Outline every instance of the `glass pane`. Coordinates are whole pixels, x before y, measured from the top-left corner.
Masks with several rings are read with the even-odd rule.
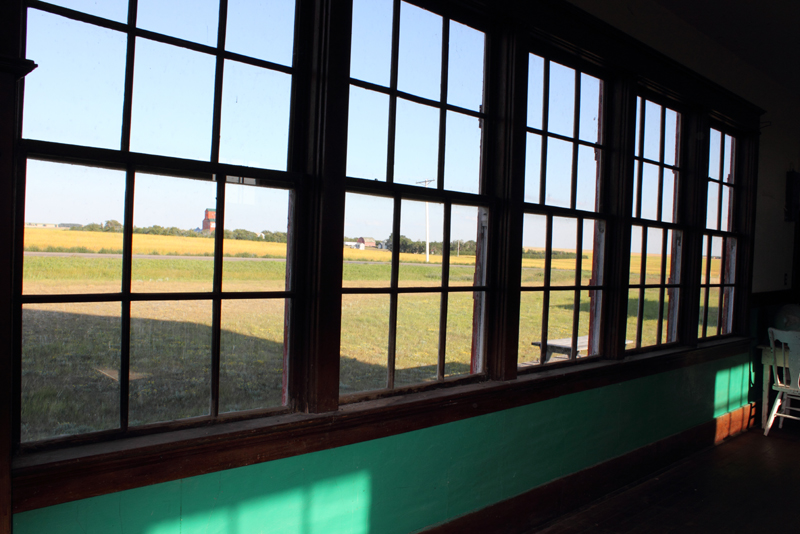
[[[481,273],[477,268],[476,257],[480,252],[481,256],[485,251],[478,248],[485,248],[481,243],[480,235],[486,231],[481,232],[481,224],[485,228],[486,212],[479,207],[452,205],[451,210],[450,251],[449,286],[461,286],[484,285]]]
[[[548,319],[547,351],[545,357],[545,363],[552,363],[571,359],[574,309],[575,305],[575,293],[571,291],[552,291],[550,297]]]
[[[737,239],[730,237],[725,238],[726,256],[726,261],[724,269],[724,284],[731,284],[735,283],[736,279],[737,248]]]
[[[702,253],[701,281],[701,284],[707,284],[707,268],[709,259],[708,246],[708,241],[709,237],[706,235],[703,236]]]
[[[223,244],[223,268],[222,291],[281,291],[287,289],[286,267],[288,232],[289,191],[231,183],[227,183],[225,197],[225,226]],[[228,177],[229,182],[233,180],[256,180]]]
[[[641,279],[642,249],[642,227],[638,226],[631,226],[631,250],[629,270],[629,284],[634,285],[642,284]]]
[[[703,338],[703,327],[706,321],[705,308],[705,300],[708,289],[707,287],[705,288],[701,288],[700,293],[700,299],[698,321],[698,338]]]
[[[283,299],[264,299],[260,300],[227,300],[222,302],[221,316],[219,406],[220,413],[281,406],[284,377],[284,312],[287,302]]]
[[[577,220],[571,218],[553,217],[551,262],[550,279],[550,284],[556,286],[571,286],[576,284],[577,252]]]
[[[541,164],[542,142],[541,136],[537,134],[528,133],[526,137],[525,183],[525,195],[524,202],[539,203],[541,171]]]
[[[393,200],[388,198],[351,193],[347,193],[345,202],[343,287],[389,287],[391,279],[391,239],[393,219]]]
[[[208,291],[212,290],[214,245],[212,224],[216,216],[216,183],[137,173],[134,200],[134,233],[132,242],[133,254],[131,287],[134,292],[183,292]]]
[[[340,395],[387,388],[387,374],[390,296],[386,295],[342,295],[342,322],[339,388]]]
[[[144,29],[211,46],[217,46],[217,34],[219,10],[219,0],[138,0],[137,26]]]
[[[638,321],[638,312],[640,304],[640,289],[630,289],[628,293],[626,330],[626,343],[625,348],[628,350],[637,348],[636,344]]]
[[[596,355],[599,354],[599,346],[601,330],[602,291],[598,290],[580,291],[580,305],[578,335],[577,343],[578,353],[577,358]]]
[[[680,145],[679,141],[680,121],[680,114],[670,109],[666,109],[665,126],[665,138],[664,163],[668,165],[676,165],[679,160],[679,149]]]
[[[392,0],[353,0],[350,76],[355,78],[389,87],[390,80],[393,4]]]
[[[714,129],[710,129],[709,148],[709,177],[716,180],[720,180],[721,144],[722,140],[720,132]]]
[[[352,86],[351,85],[348,124],[347,165],[347,176],[386,181],[388,133],[389,96]]]
[[[547,216],[539,215],[525,214],[523,225],[523,244],[521,278],[521,284],[524,286],[544,286],[544,269],[546,249],[547,231]]]
[[[731,231],[732,229],[731,225],[732,221],[732,206],[731,199],[732,187],[725,185],[721,185],[722,196],[722,200],[720,224],[720,231]]]
[[[211,56],[137,37],[136,51],[131,133],[131,151],[209,161],[210,157],[214,88],[215,58]]]
[[[595,143],[600,140],[601,94],[601,80],[586,74],[581,74],[580,128],[580,139],[590,142]]]
[[[450,42],[448,54],[448,93],[447,100],[450,104],[478,111],[483,103],[484,51],[485,36],[482,32],[450,20],[449,29]]]
[[[725,135],[724,140],[724,147],[723,172],[723,180],[728,183],[733,184],[734,182],[734,165],[735,155],[734,151],[735,147],[735,141],[731,136]]]
[[[709,292],[708,309],[708,314],[706,332],[706,337],[716,336],[720,333],[717,331],[719,322],[720,288],[714,287],[707,288]]]
[[[647,246],[646,269],[645,284],[661,284],[663,235],[663,230],[656,228],[647,228]]]
[[[633,184],[632,209],[631,213],[633,217],[640,218],[640,204],[641,200],[639,196],[640,170],[640,162],[636,159],[634,163]]]
[[[637,96],[636,111],[636,120],[635,141],[634,154],[637,158],[641,156],[640,143],[642,141],[641,132],[642,110],[642,98]]]
[[[441,96],[441,73],[442,17],[402,1],[400,13],[400,26],[398,72],[398,90],[431,99],[439,100]]]
[[[128,0],[106,0],[99,2],[96,0],[53,0],[48,3],[69,8],[70,9],[120,22],[126,22],[128,15]],[[33,10],[30,10],[28,15],[29,19]]]
[[[573,143],[553,138],[549,138],[547,144],[545,204],[570,208],[572,171],[572,159]]]
[[[268,70],[233,61],[225,61],[220,140],[220,162],[255,167],[261,167],[278,170],[286,170],[288,145],[291,91],[291,75]]]
[[[588,219],[583,221],[583,236],[581,266],[581,285],[600,285],[603,281],[603,252],[605,241],[605,222]]]
[[[655,346],[658,342],[658,319],[660,303],[660,289],[652,288],[644,291],[645,297],[644,304],[644,311],[642,327],[642,347]]]
[[[519,330],[518,361],[520,364],[529,363],[539,363],[541,353],[542,323],[543,293],[538,292],[522,292],[520,295],[520,321]]]
[[[126,36],[121,33],[31,9],[28,14],[26,55],[40,65],[25,78],[23,137],[48,141],[115,149],[120,149],[125,72]]]
[[[463,114],[447,111],[444,188],[449,190],[467,192],[476,194],[480,192],[481,134],[480,120]]]
[[[21,438],[23,442],[34,441],[60,436],[118,428],[120,420],[119,374],[120,370],[121,308],[119,302],[78,304],[32,304],[23,306],[22,317],[21,408]],[[132,382],[136,380],[136,375],[131,375]]]
[[[661,132],[661,106],[649,101],[645,101],[645,119],[644,142],[644,157],[651,160],[659,161]]]
[[[125,173],[121,171],[32,160],[28,160],[26,180],[23,281],[23,294],[45,294],[104,293],[121,291],[122,261],[122,223],[124,215]]]
[[[666,251],[667,255],[666,260],[666,274],[665,281],[669,284],[675,284],[680,283],[680,268],[679,264],[681,255],[681,233],[668,230],[666,233],[667,246]]]
[[[395,387],[427,382],[436,380],[437,372],[440,314],[440,294],[402,294],[398,296],[397,327],[395,367]]]
[[[657,220],[658,213],[659,187],[659,167],[655,165],[644,163],[643,166],[642,189],[641,210],[641,218],[653,220]]]
[[[402,99],[397,99],[397,112],[395,146],[394,182],[425,187],[436,188],[437,183],[438,165],[439,111],[432,107],[418,104]]]
[[[723,289],[723,307],[720,313],[721,324],[720,327],[720,334],[728,334],[733,333],[733,324],[734,298],[735,289],[732,287],[727,287]]]
[[[549,73],[549,92],[548,131],[572,137],[574,133],[575,101],[575,70],[551,61]]]
[[[712,237],[711,256],[710,284],[721,284],[721,263],[723,238],[719,237]]]
[[[662,216],[661,220],[665,222],[675,222],[675,214],[677,210],[675,194],[676,186],[678,182],[678,171],[674,171],[667,169],[663,169],[663,176],[662,201]]]
[[[543,103],[544,71],[544,59],[534,54],[529,54],[528,79],[527,127],[542,129]]]
[[[580,210],[591,211],[597,211],[596,196],[600,181],[601,157],[603,151],[591,147],[579,146],[578,151],[578,169],[577,176],[578,180],[576,194],[576,208]]]
[[[664,311],[662,329],[662,342],[667,343],[671,343],[678,340],[677,335],[679,299],[679,288],[670,288],[665,291],[666,297],[665,296]],[[669,315],[672,309],[674,316]]]
[[[719,205],[719,191],[720,185],[715,182],[708,182],[708,200],[706,204],[706,228],[713,230],[718,230],[719,228],[717,222],[717,208]]]
[[[131,303],[130,372],[142,378],[131,381],[129,413],[131,426],[205,415],[209,413],[210,402],[212,317],[211,300],[197,301],[155,301]]]
[[[441,286],[442,268],[444,206],[438,203],[403,200],[401,209],[399,282],[400,286]]]
[[[227,13],[227,28],[225,40],[225,48],[230,51],[288,66],[292,66],[293,49],[295,4],[294,0],[228,0]]]
[[[474,314],[479,303],[476,299],[482,296],[481,292],[459,292],[449,293],[448,298],[446,345],[445,368],[444,373],[446,377],[470,374],[474,338],[473,334]]]

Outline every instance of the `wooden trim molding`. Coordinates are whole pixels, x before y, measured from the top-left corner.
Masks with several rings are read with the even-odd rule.
[[[708,422],[633,451],[625,455],[545,484],[520,495],[426,530],[426,534],[454,534],[466,532],[509,534],[522,534],[575,510],[579,509],[611,493],[624,488],[654,474],[691,455],[739,434],[755,425],[757,411],[754,402]]]
[[[13,509],[15,513],[104,494],[343,446],[394,435],[516,407],[749,352],[749,338],[735,338],[708,344],[702,348],[654,352],[618,361],[601,360],[569,368],[548,369],[506,382],[486,382],[343,405],[337,411],[324,414],[289,414],[152,435],[18,456],[12,464]]]

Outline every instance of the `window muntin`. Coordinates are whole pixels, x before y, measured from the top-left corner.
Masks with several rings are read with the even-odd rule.
[[[641,97],[637,97],[636,131],[632,185],[633,197],[631,212],[633,219],[630,231],[629,281],[626,336],[626,349],[630,350],[676,342],[678,332],[683,231],[678,225],[677,217],[681,168],[679,151],[680,141],[681,115],[672,109]]]
[[[700,296],[698,330],[698,337],[703,338],[733,333],[734,298],[736,281],[737,246],[738,241],[733,222],[736,191],[735,166],[736,139],[732,136],[712,128],[709,131],[709,156],[705,231],[703,235],[702,261],[700,277]]]

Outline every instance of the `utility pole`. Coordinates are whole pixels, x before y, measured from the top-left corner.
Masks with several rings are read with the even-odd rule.
[[[426,263],[429,263],[429,207],[428,202],[425,203],[426,219]],[[416,182],[416,184],[424,184],[425,188],[427,188],[429,183],[436,181],[430,178],[429,180],[425,180]]]

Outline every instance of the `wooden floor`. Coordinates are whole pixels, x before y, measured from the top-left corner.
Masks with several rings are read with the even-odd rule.
[[[800,532],[800,423],[788,421],[782,432],[775,426],[767,438],[757,428],[690,458],[644,482],[612,495],[585,509],[533,531],[539,534],[609,533],[705,533],[745,533]]]

